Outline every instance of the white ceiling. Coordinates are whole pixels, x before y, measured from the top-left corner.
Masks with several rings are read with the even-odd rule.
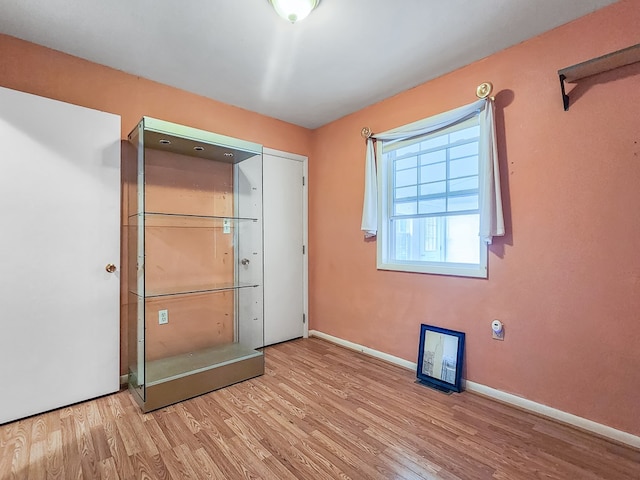
[[[279,18],[265,0],[0,0],[0,32],[36,43],[102,64],[308,128],[317,127],[598,9],[617,0],[321,0],[319,7],[305,20],[293,25]]]

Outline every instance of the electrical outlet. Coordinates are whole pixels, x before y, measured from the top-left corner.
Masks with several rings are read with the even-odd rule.
[[[225,234],[229,234],[231,230],[231,221],[228,219],[224,219],[223,222],[223,233]]]
[[[494,320],[493,320],[491,325],[492,331],[492,338],[496,340],[504,341],[504,325],[500,320],[496,319]]]
[[[158,322],[160,325],[167,324],[168,324],[168,310],[164,309],[166,310],[159,310],[158,317]]]

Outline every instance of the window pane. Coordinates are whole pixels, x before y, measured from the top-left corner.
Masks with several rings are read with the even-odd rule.
[[[398,171],[395,175],[395,187],[401,187],[411,185],[417,185],[417,168],[413,168],[411,169]]]
[[[443,218],[422,218],[420,219],[410,219],[396,220],[392,221],[391,230],[393,238],[393,249],[390,253],[394,260],[401,261],[411,261],[415,262],[426,261],[444,261],[445,250],[444,245],[445,235]]]
[[[396,150],[396,154],[398,157],[413,153],[417,153],[419,150],[420,145],[417,143],[415,144],[410,144],[412,145],[405,146]]]
[[[478,190],[478,177],[476,176],[471,177],[449,180],[449,191],[454,192],[466,190]],[[421,189],[422,192],[422,186]]]
[[[430,195],[446,193],[446,182],[443,181],[439,182],[424,184],[420,185],[420,195]]]
[[[456,147],[449,149],[451,159],[454,159],[478,154],[478,142],[474,142]]]
[[[405,159],[396,160],[394,163],[394,167],[396,171],[410,168],[415,167],[416,167],[417,161],[417,157],[413,156],[415,157],[403,158]]]
[[[446,179],[446,163],[439,163],[437,164],[424,166],[420,168],[421,182],[431,182]]]
[[[453,212],[457,211],[474,210],[478,209],[478,195],[469,195],[471,196],[449,197],[448,200],[448,211]]]
[[[395,198],[398,199],[414,197],[418,196],[417,195],[417,186],[411,186],[409,187],[396,188],[395,191]]]
[[[477,124],[476,126],[470,127],[450,134],[450,143],[454,143],[462,140],[473,139],[479,136],[479,127]]]
[[[397,203],[394,205],[394,215],[415,215],[417,212],[417,202],[413,202],[409,202]]]
[[[424,224],[424,238],[423,240],[424,250],[431,261],[440,260],[441,254],[441,247],[440,249],[441,241],[440,235],[441,233],[441,229],[439,229],[439,223],[441,223],[441,219],[434,217],[420,219]]]
[[[446,197],[427,200],[419,201],[419,209],[418,213],[421,214],[437,213],[446,212]]]
[[[448,135],[445,134],[425,140],[421,142],[420,146],[422,150],[426,150],[441,146],[448,145]]]
[[[479,221],[479,214],[465,215],[447,217],[446,260],[448,262],[474,264],[478,264],[480,260]]]
[[[440,150],[438,151],[432,152],[425,154],[420,155],[420,165],[426,165],[441,162],[446,162],[446,150]]]
[[[454,178],[467,176],[474,175],[478,175],[478,156],[473,156],[458,160],[454,160],[450,162],[450,169],[449,174],[450,178]]]
[[[433,262],[478,264],[480,260],[479,214],[469,215],[434,217],[415,219],[405,219],[392,221],[391,229],[394,247],[391,253],[394,260],[404,261],[423,262],[429,261]]]

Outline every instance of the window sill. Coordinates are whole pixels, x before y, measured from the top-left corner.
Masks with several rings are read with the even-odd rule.
[[[441,275],[465,277],[478,278],[488,278],[487,267],[482,265],[456,264],[438,264],[434,263],[428,264],[406,263],[390,263],[378,262],[377,267],[378,270],[398,271],[416,273]]]

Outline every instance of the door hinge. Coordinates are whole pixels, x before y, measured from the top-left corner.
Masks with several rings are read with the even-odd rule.
[[[307,246],[303,245],[302,250],[303,256],[306,252],[306,247]]]
[[[302,185],[305,186],[305,178],[303,175],[302,180]]]
[[[303,324],[307,323],[306,322],[306,314],[303,313],[302,317],[303,319]]]

